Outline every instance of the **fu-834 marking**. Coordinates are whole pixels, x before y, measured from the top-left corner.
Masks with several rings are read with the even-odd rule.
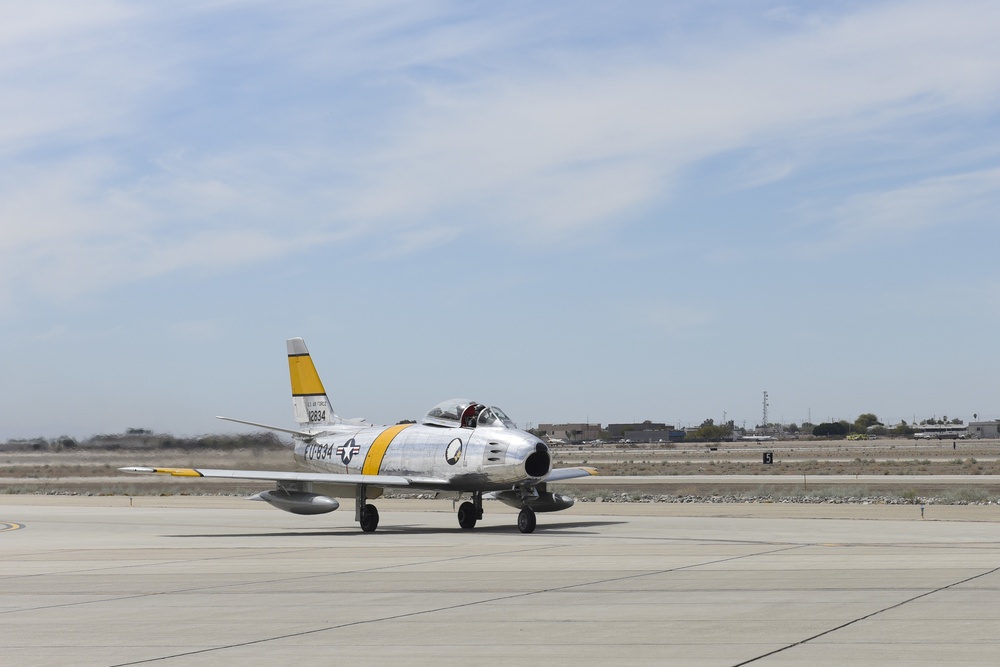
[[[331,460],[336,456],[345,466],[350,464],[354,457],[360,453],[360,445],[357,444],[354,438],[351,438],[342,444],[337,444],[333,442],[321,443],[314,442],[306,445],[304,449],[304,459],[318,461]]]
[[[324,460],[331,459],[336,447],[333,443],[320,443],[314,442],[306,445],[305,450],[305,458],[311,460]]]

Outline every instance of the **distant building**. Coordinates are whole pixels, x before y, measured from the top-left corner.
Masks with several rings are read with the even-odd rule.
[[[1000,438],[1000,421],[994,420],[995,421],[970,422],[967,428],[968,437],[975,438],[995,439]]]
[[[664,423],[654,423],[650,421],[646,421],[642,423],[618,424],[608,424],[607,429],[610,438],[615,439],[630,438],[629,433],[640,431],[654,431],[673,430],[674,426],[669,426]]]
[[[599,439],[601,435],[601,424],[565,423],[563,424],[538,424],[537,429],[543,435],[549,438],[561,440],[574,443],[595,440]]]
[[[669,426],[664,429],[656,430],[629,431],[624,434],[623,440],[627,440],[632,443],[678,442],[684,440],[686,433],[684,430],[679,430]]]

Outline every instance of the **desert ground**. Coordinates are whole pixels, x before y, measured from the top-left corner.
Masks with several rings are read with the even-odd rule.
[[[969,497],[992,501],[1000,496],[994,476],[1000,475],[1000,440],[894,440],[886,439],[865,441],[799,441],[654,444],[557,445],[552,447],[556,466],[591,466],[607,481],[569,487],[587,500],[625,489],[641,494],[713,494],[716,486],[707,479],[722,476],[759,476],[762,481],[777,475],[792,478],[808,477],[814,488],[822,487],[824,477],[852,475],[867,478],[866,486],[872,487],[872,476],[912,477],[912,484],[895,492],[913,495],[940,488],[933,476],[962,476],[964,485],[984,489]],[[235,480],[197,480],[131,475],[118,472],[118,467],[139,465],[286,470],[297,470],[289,449],[274,445],[248,448],[108,448],[86,447],[61,450],[0,450],[0,493],[17,494],[155,495],[250,494],[263,489],[261,483]],[[642,476],[642,485],[621,483],[614,478]],[[763,465],[763,452],[773,452],[773,465]],[[746,490],[755,486],[752,481],[738,486]],[[705,484],[697,483],[698,476],[705,476]]]

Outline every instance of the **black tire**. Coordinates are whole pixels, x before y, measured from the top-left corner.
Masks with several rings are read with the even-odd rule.
[[[364,532],[374,532],[378,526],[379,520],[379,514],[377,509],[374,505],[366,504],[362,510],[360,523],[361,527]]]
[[[463,529],[470,529],[474,528],[478,520],[476,508],[474,504],[470,502],[463,502],[460,506],[458,510],[457,516],[459,524]]]
[[[536,524],[536,516],[534,511],[530,508],[526,507],[519,512],[517,525],[520,533],[531,533],[535,530]]]

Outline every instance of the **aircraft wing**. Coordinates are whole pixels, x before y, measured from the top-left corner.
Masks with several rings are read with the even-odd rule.
[[[405,487],[414,483],[423,484],[444,484],[445,480],[413,479],[401,476],[302,472],[192,468],[124,467],[118,469],[124,472],[143,474],[163,474],[180,477],[197,477],[260,480],[280,482],[311,482],[337,484],[364,484],[383,487]]]
[[[593,468],[581,468],[569,468],[553,469],[550,473],[544,480],[546,482],[551,482],[575,478],[591,476],[598,476],[597,470]]]

